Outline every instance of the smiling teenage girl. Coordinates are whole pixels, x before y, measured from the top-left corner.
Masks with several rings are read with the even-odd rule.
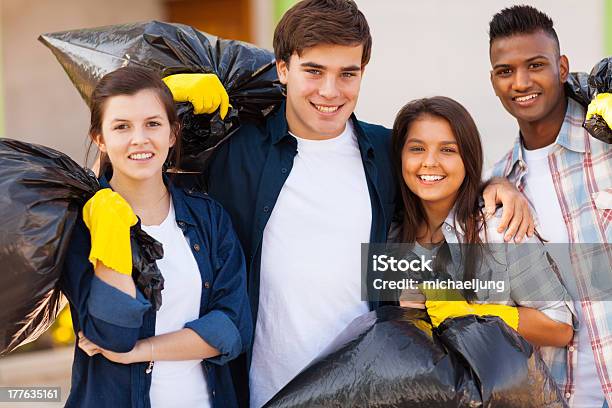
[[[479,202],[483,156],[478,131],[470,115],[459,103],[443,96],[412,101],[398,113],[393,130],[393,155],[395,171],[402,182],[400,186],[403,206],[403,218],[397,241],[413,243],[416,251],[440,251],[442,244],[470,244],[482,246],[484,256],[494,257],[496,261],[477,264],[482,268],[494,268],[493,273],[502,273],[509,276],[509,300],[502,304],[484,304],[462,301],[444,301],[437,297],[429,297],[425,304],[434,325],[438,325],[447,318],[470,314],[498,316],[534,345],[564,347],[572,338],[572,316],[568,294],[556,276],[540,244],[532,240],[530,244],[504,244],[503,236],[492,226],[499,221],[497,216],[485,221]],[[492,270],[468,268],[463,264],[461,269],[463,276],[452,276],[456,279],[484,278]],[[450,263],[463,262],[451,256]],[[461,258],[467,263],[469,258]]]
[[[144,69],[127,67],[108,74],[100,82],[92,95],[90,136],[102,153],[100,184],[102,188],[86,205],[71,241],[61,288],[69,300],[75,328],[79,335],[73,367],[71,392],[66,406],[108,407],[235,406],[235,397],[226,362],[240,354],[250,343],[252,326],[245,287],[245,266],[242,252],[228,217],[219,204],[205,195],[177,188],[164,176],[163,167],[171,148],[179,142],[179,123],[170,92],[156,74]],[[164,278],[161,307],[157,312],[134,283],[131,273],[130,227],[138,222],[144,231],[163,244],[164,257],[156,262]]]

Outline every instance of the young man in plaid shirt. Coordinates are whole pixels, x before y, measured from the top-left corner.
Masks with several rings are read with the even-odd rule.
[[[579,316],[579,325],[562,361],[555,362],[551,369],[570,405],[574,407],[605,407],[612,402],[612,303],[595,294],[593,272],[609,275],[611,254],[609,244],[612,233],[610,222],[612,218],[612,146],[590,136],[582,127],[586,110],[576,102],[566,97],[563,87],[569,72],[568,58],[560,54],[559,43],[552,21],[547,15],[530,6],[515,6],[503,10],[494,16],[490,23],[490,39],[491,83],[504,108],[519,121],[520,134],[513,148],[494,166],[492,175],[510,178],[527,197],[534,207],[539,223],[537,227],[541,237],[552,243],[568,243],[571,265],[568,276],[577,283],[574,291],[568,284],[568,289],[574,298]],[[584,267],[583,258],[577,254],[586,247],[576,244],[601,244],[597,253],[587,255],[604,267],[596,271]]]

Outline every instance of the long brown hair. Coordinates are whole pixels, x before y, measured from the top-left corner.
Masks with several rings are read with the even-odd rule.
[[[411,101],[399,111],[394,122],[392,138],[392,155],[393,165],[399,184],[398,188],[401,193],[404,211],[400,237],[403,242],[415,242],[417,238],[417,231],[427,217],[419,197],[414,194],[403,181],[402,168],[402,153],[411,125],[416,121],[427,115],[442,118],[449,123],[457,142],[460,156],[465,168],[465,177],[460,187],[455,203],[454,224],[462,229],[465,235],[465,243],[481,243],[479,233],[482,225],[483,213],[479,203],[482,190],[481,175],[482,177],[483,155],[480,137],[476,125],[467,110],[460,104],[451,98],[439,96]]]
[[[399,237],[401,242],[412,243],[416,242],[419,228],[424,221],[428,227],[427,216],[420,198],[411,191],[403,180],[402,163],[402,153],[411,125],[416,121],[426,116],[432,116],[444,119],[448,122],[456,139],[459,151],[465,170],[465,177],[460,187],[454,205],[454,227],[462,229],[465,238],[459,242],[472,245],[461,245],[462,269],[463,280],[470,281],[475,275],[480,266],[480,262],[485,249],[479,233],[483,228],[486,235],[483,210],[479,205],[479,200],[483,187],[481,180],[483,161],[483,155],[480,137],[476,125],[468,112],[461,104],[447,97],[437,96],[412,101],[402,108],[395,119],[392,136],[392,157],[394,170],[398,181],[403,204],[403,214]],[[450,262],[450,250],[447,243],[439,250],[433,266],[438,272],[444,272],[444,266]],[[466,300],[472,300],[477,296],[473,290],[463,290]]]
[[[180,163],[181,142],[180,131],[181,124],[176,109],[172,94],[156,72],[149,69],[133,66],[126,66],[104,75],[93,91],[90,101],[90,107],[91,115],[89,131],[90,142],[88,151],[88,155],[96,136],[102,134],[102,124],[106,101],[112,97],[122,95],[133,95],[143,90],[148,89],[155,91],[167,115],[171,130],[176,140],[170,152],[168,161],[175,167],[179,167]],[[104,174],[107,169],[112,166],[105,153],[100,152],[100,169],[99,174]]]

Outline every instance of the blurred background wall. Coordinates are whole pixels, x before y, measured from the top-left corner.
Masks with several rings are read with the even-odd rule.
[[[611,55],[610,50],[605,50],[605,10],[610,1],[590,0],[583,1],[569,0],[454,0],[435,0],[421,1],[387,0],[380,2],[368,0],[356,1],[370,23],[373,39],[373,52],[371,62],[367,67],[357,110],[358,116],[390,127],[398,109],[411,99],[437,95],[449,96],[461,102],[473,116],[481,132],[485,153],[485,167],[490,166],[508,150],[518,135],[517,123],[503,108],[493,91],[489,78],[490,67],[488,49],[488,24],[492,16],[503,8],[515,4],[530,4],[545,12],[553,19],[563,52],[569,57],[571,71],[588,71],[605,55]]]
[[[488,22],[494,13],[511,4],[528,3],[540,8],[553,18],[560,38],[562,49],[569,57],[572,70],[589,70],[602,56],[610,54],[609,36],[611,0],[427,0],[356,0],[369,21],[374,39],[373,57],[367,68],[357,112],[361,119],[391,126],[395,114],[402,105],[411,99],[441,94],[455,98],[467,106],[478,124],[484,140],[487,164],[492,164],[511,144],[517,133],[514,121],[507,115],[494,95],[489,82],[488,39]],[[273,29],[280,16],[296,0],[106,0],[0,0],[0,78],[0,135],[47,145],[60,149],[82,163],[85,155],[85,142],[89,111],[51,53],[36,40],[41,33],[153,19],[186,23],[222,37],[244,40],[271,49]]]
[[[4,136],[47,145],[65,152],[79,162],[83,162],[85,151],[85,140],[89,119],[88,109],[49,50],[36,40],[42,33],[150,19],[163,18],[163,6],[161,2],[146,0],[108,0],[104,1],[84,0],[1,0],[2,32],[3,97],[4,103]]]

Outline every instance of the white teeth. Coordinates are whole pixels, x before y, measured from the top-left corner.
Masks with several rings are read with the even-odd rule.
[[[438,181],[444,179],[442,178],[446,178],[444,176],[434,175],[420,175],[419,178],[424,181]]]
[[[531,94],[523,97],[516,97],[515,100],[520,102],[524,102],[532,99],[537,97],[539,95],[535,94]]]
[[[337,106],[325,106],[315,105],[315,106],[317,109],[318,110],[325,113],[331,113],[337,111],[339,107]]]
[[[143,160],[151,158],[154,155],[151,153],[139,153],[135,154],[131,154],[129,157],[131,158],[129,159],[139,160]]]

